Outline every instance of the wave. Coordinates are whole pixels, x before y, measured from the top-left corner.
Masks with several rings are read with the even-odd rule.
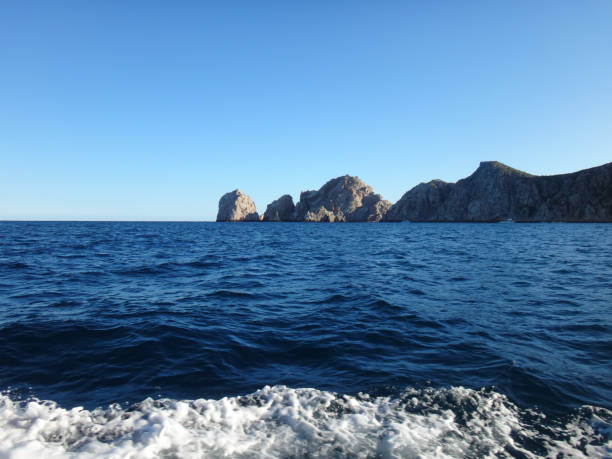
[[[191,261],[181,262],[164,262],[155,264],[141,265],[118,269],[117,269],[112,272],[119,275],[131,276],[150,275],[156,275],[175,272],[179,269],[189,269],[198,274],[203,268],[217,268],[221,266],[220,262],[216,261],[196,260]]]
[[[257,298],[258,295],[245,291],[223,289],[217,290],[205,294],[210,297],[219,298]]]
[[[476,390],[459,387],[444,389],[407,389],[397,396],[345,395],[314,389],[295,389],[282,386],[267,386],[249,395],[209,400],[147,399],[128,408],[115,404],[105,409],[62,408],[54,402],[34,399],[22,401],[11,399],[11,393],[0,395],[0,457],[139,457],[354,457],[538,457],[542,456],[607,457],[612,451],[612,412],[604,408],[585,406],[564,419],[553,422],[535,410],[521,410],[503,395],[491,389]]]
[[[25,269],[29,269],[30,267],[28,264],[14,261],[15,262],[12,262],[0,263],[0,267],[5,267],[9,269],[18,270]]]

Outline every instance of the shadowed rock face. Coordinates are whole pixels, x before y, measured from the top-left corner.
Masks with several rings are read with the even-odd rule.
[[[511,219],[515,221],[579,221],[608,222],[612,221],[612,163],[574,173],[551,176],[534,176],[511,168],[499,162],[482,162],[477,170],[470,176],[455,183],[448,183],[438,180],[420,184],[404,194],[402,198],[390,208],[385,217],[384,221],[465,221],[484,222]]]
[[[268,205],[263,217],[263,221],[273,221],[277,222],[282,221],[293,221],[295,208],[292,197],[289,195],[284,195]]]
[[[392,204],[383,199],[379,194],[375,194],[373,190],[357,177],[346,175],[329,181],[317,191],[306,191],[301,193],[300,200],[296,206],[294,216],[294,221],[321,222],[373,222],[380,221]]]
[[[224,194],[220,199],[218,212],[216,222],[224,222],[259,221],[259,216],[256,210],[256,206],[251,198],[237,189],[231,192]]]

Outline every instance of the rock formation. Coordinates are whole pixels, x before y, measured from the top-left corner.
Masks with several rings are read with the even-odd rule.
[[[285,195],[268,205],[265,214],[260,218],[250,197],[237,190],[226,194],[220,199],[217,221],[260,221],[337,222],[417,221],[434,222],[496,222],[510,219],[519,222],[560,221],[577,222],[612,222],[612,163],[568,174],[549,176],[536,176],[517,170],[495,161],[482,162],[472,175],[455,183],[449,183],[439,180],[423,183],[406,192],[398,202],[392,205],[358,178],[347,175],[330,180],[318,190],[301,192],[299,203],[295,205],[290,195]]]
[[[490,222],[511,219],[515,221],[569,221],[612,222],[612,163],[574,173],[550,176],[534,176],[511,168],[498,162],[481,162],[478,169],[470,176],[455,183],[448,183],[438,180],[420,184],[409,191],[387,211],[384,221],[424,221],[455,222],[459,221]]]
[[[260,219],[253,201],[250,197],[237,189],[233,191],[225,194],[219,199],[219,207],[216,222],[227,222],[260,221]]]
[[[292,197],[289,195],[283,195],[278,199],[269,204],[263,216],[263,221],[271,221],[275,222],[284,221],[294,221],[294,214],[295,208]]]
[[[373,189],[367,185],[357,177],[347,175],[330,180],[317,191],[306,191],[301,193],[299,203],[295,206],[294,221],[321,222],[373,222],[380,221],[392,204],[383,199],[379,194],[375,194]]]

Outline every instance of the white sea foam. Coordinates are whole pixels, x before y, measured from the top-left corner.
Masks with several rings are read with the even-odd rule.
[[[90,411],[81,408],[65,409],[50,401],[13,401],[9,395],[0,395],[0,458],[54,458],[77,457],[137,458],[174,457],[344,457],[487,457],[521,455],[528,457],[564,455],[568,457],[605,457],[611,455],[610,424],[612,413],[602,408],[585,407],[568,422],[554,427],[545,422],[544,415],[529,411],[521,411],[501,394],[488,390],[477,391],[465,388],[409,390],[396,397],[347,396],[313,389],[298,389],[277,386],[267,387],[247,396],[187,401],[147,399],[128,409],[115,405]]]

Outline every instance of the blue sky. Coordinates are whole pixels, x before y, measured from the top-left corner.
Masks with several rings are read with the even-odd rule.
[[[437,177],[451,182],[470,174],[481,160],[497,160],[535,174],[565,173],[612,161],[612,1],[416,1],[208,2],[116,1],[2,2],[0,22],[0,219],[215,219],[219,196],[237,187],[252,196],[261,212],[271,200],[289,192],[297,201],[300,190],[317,189],[328,179],[345,174],[357,175],[393,203],[414,185]]]

